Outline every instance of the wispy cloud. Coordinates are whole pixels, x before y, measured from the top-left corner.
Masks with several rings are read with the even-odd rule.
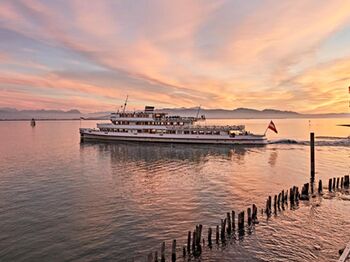
[[[140,108],[143,103],[153,103],[159,106],[191,106],[201,104],[206,107],[215,108],[253,107],[258,108],[280,108],[308,112],[345,111],[346,89],[348,78],[346,61],[333,58],[331,54],[327,56],[329,60],[320,64],[320,47],[336,33],[350,26],[350,3],[346,1],[260,1],[254,2],[238,1],[98,1],[90,2],[79,0],[67,1],[5,0],[0,3],[0,91],[2,95],[0,107],[11,103],[21,107],[48,107],[56,106],[66,110],[72,107],[90,110],[109,109],[122,101],[126,94],[130,95],[135,106]],[[345,42],[349,39],[339,39]]]

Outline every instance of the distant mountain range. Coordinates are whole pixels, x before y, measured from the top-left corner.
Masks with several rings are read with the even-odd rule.
[[[250,119],[270,119],[293,118],[343,118],[350,117],[350,114],[346,113],[311,114],[303,114],[291,111],[284,111],[273,109],[268,109],[260,110],[245,108],[238,108],[233,110],[217,109],[202,109],[199,111],[199,115],[204,115],[208,118],[215,118]],[[79,119],[82,117],[86,119],[109,119],[110,112],[81,113],[78,109],[73,109],[68,111],[56,110],[18,110],[14,108],[0,108],[0,120],[28,120],[32,118],[39,119],[55,120],[70,119]],[[199,108],[165,108],[156,110],[158,112],[165,112],[172,115],[191,116],[196,116]]]
[[[80,118],[83,114],[78,110],[77,109],[73,109],[68,111],[56,110],[18,110],[14,108],[0,108],[0,120],[26,120],[34,118],[37,119],[80,119]]]
[[[272,109],[267,109],[261,110],[246,108],[237,108],[232,110],[218,109],[201,109],[198,114],[200,115],[204,114],[207,118],[222,118],[245,119],[264,119],[269,118],[273,119],[290,118],[343,118],[350,117],[350,114],[344,113],[313,114],[303,114],[292,111],[287,111]],[[198,108],[166,108],[158,111],[165,112],[174,114],[190,116],[194,116],[197,114]]]

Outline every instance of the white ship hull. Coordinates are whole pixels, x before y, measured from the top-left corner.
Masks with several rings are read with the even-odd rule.
[[[148,142],[175,143],[203,144],[224,144],[231,145],[235,144],[248,145],[266,145],[267,143],[266,137],[262,135],[254,135],[250,134],[246,135],[238,135],[234,137],[230,137],[229,135],[195,135],[187,134],[189,135],[177,134],[157,134],[135,133],[130,133],[108,132],[103,131],[99,130],[82,128],[80,130],[81,138],[82,140],[109,141],[125,141]]]

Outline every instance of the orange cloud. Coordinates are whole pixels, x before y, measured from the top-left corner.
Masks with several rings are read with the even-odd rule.
[[[337,31],[349,25],[349,15],[350,3],[346,1],[302,1],[284,2],[268,1],[263,4],[243,3],[252,7],[240,17],[230,14],[241,7],[236,2],[226,1],[140,1],[136,6],[130,2],[97,1],[93,2],[79,1],[57,2],[55,6],[37,0],[24,0],[19,2],[6,1],[0,5],[0,14],[3,28],[17,33],[17,37],[33,42],[33,54],[7,60],[0,70],[0,88],[14,91],[23,90],[35,100],[35,89],[39,88],[53,100],[55,93],[59,101],[63,96],[68,102],[81,99],[80,106],[91,105],[90,109],[110,105],[129,94],[137,105],[144,103],[154,103],[163,106],[191,106],[200,104],[210,108],[224,108],[245,107],[264,108],[268,107],[316,112],[333,111],[344,111],[342,105],[344,99],[340,90],[346,81],[346,69],[333,71],[333,66],[340,66],[340,61],[332,61],[325,67],[317,64],[319,47]],[[65,66],[71,61],[56,62],[57,54],[51,54],[34,45],[39,45],[65,53],[76,62],[74,70]],[[0,49],[0,61],[4,62],[10,51]],[[7,49],[11,50],[11,42]]]

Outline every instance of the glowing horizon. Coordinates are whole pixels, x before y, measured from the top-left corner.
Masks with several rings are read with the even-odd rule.
[[[272,108],[307,113],[336,113],[347,112],[349,108],[350,62],[350,1],[248,1],[160,1],[75,1],[5,0],[0,3],[0,107],[15,107],[19,109],[55,109],[68,110],[75,108],[84,112],[109,111],[123,104],[127,93],[130,98],[130,105],[138,110],[147,104],[154,105],[158,108],[167,107],[195,107],[231,109],[242,107],[258,109]]]

